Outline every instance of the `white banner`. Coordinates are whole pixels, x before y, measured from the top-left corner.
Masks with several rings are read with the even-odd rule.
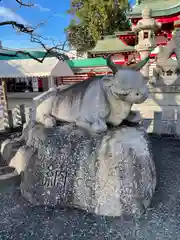
[[[33,76],[32,81],[33,92],[38,92],[38,80],[35,76],[34,78]]]

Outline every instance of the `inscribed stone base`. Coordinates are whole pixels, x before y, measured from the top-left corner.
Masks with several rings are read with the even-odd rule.
[[[35,205],[46,205],[53,206],[57,205],[75,207],[100,215],[113,216],[120,216],[123,214],[128,214],[138,216],[142,214],[150,204],[156,185],[156,176],[154,164],[149,149],[147,137],[143,131],[137,128],[123,126],[118,129],[113,129],[102,135],[93,135],[85,130],[68,124],[50,129],[45,129],[42,125],[37,125],[26,133],[26,146],[20,148],[13,158],[10,165],[18,168],[18,172],[22,174],[21,189],[22,195],[30,202]],[[21,164],[17,163],[21,158]]]

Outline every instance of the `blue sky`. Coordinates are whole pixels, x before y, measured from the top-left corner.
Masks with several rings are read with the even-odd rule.
[[[13,0],[2,0],[0,3],[0,21],[9,20],[14,20],[21,23],[30,25],[35,26],[42,21],[44,22],[44,25],[38,28],[38,33],[47,38],[51,37],[57,42],[65,40],[64,28],[67,27],[70,20],[70,16],[65,13],[70,8],[70,0],[32,0],[33,3],[35,3],[35,7],[30,9],[31,8],[20,8],[18,4]],[[4,47],[15,48],[33,48],[39,46],[30,43],[28,36],[22,35],[17,34],[10,26],[4,26],[0,28],[0,39]],[[24,0],[24,2],[28,2],[28,0]],[[132,3],[136,0],[131,0]]]

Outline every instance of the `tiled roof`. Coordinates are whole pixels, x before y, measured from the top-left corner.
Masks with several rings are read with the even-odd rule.
[[[128,14],[128,17],[131,18],[137,18],[141,17],[141,13],[144,8],[147,7],[148,7],[152,9],[152,17],[170,16],[176,14],[180,13],[180,0],[141,0],[139,4],[136,4]]]
[[[93,53],[106,53],[129,52],[134,51],[134,47],[130,46],[127,45],[123,43],[120,39],[115,36],[108,36],[103,40],[99,40],[96,45],[93,49],[88,52]]]

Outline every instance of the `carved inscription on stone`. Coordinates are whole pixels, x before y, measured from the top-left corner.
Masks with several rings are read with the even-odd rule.
[[[60,178],[62,174],[61,173],[62,170],[58,167],[54,168],[52,167],[54,166],[50,165],[45,172],[44,172],[42,181],[42,185],[46,187],[53,187],[58,185],[59,179]]]

